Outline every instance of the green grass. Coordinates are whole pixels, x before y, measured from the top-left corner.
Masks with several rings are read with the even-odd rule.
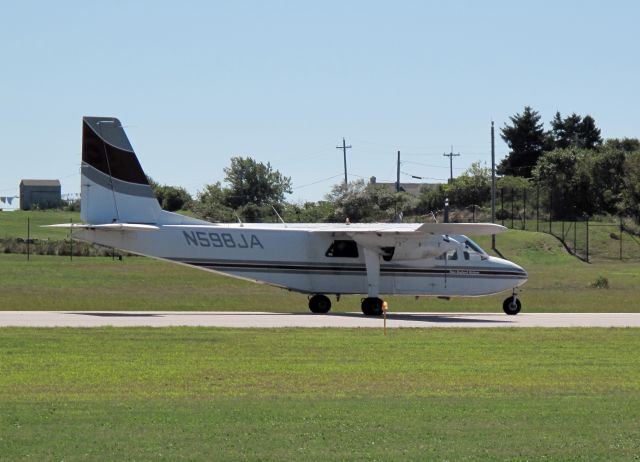
[[[377,331],[314,329],[246,330],[193,328],[145,329],[0,329],[0,460],[405,460],[632,460],[640,455],[640,337],[635,329],[582,329],[396,330],[385,338]]]
[[[68,229],[43,228],[42,226],[47,225],[65,223],[69,223],[71,219],[75,223],[80,223],[80,216],[78,212],[66,212],[55,210],[44,210],[42,211],[22,211],[0,212],[0,239],[7,238],[14,238],[19,237],[27,240],[28,217],[30,222],[30,237],[33,239],[50,239],[61,240],[67,238],[68,234]]]
[[[34,256],[28,262],[25,255],[0,255],[0,309],[9,310],[154,310],[307,311],[307,296],[263,285],[251,283],[169,263],[138,257],[126,258],[121,262],[99,257],[75,257],[71,262],[68,257]],[[531,276],[521,295],[525,312],[626,312],[639,310],[640,266],[628,262],[606,261],[587,264],[569,255],[554,237],[540,233],[512,231],[497,236],[497,248],[508,258],[524,266]],[[412,297],[387,297],[391,311],[467,311],[492,312],[501,311],[501,304],[507,293],[494,296],[473,298],[455,298],[449,301],[426,297],[416,300]],[[333,311],[359,311],[360,296],[345,296],[339,303],[333,302]],[[608,278],[609,290],[590,287],[600,277]],[[484,248],[490,248],[489,238],[479,240]]]
[[[613,217],[599,217],[589,221],[588,238],[586,221],[574,223],[566,221],[552,221],[550,228],[548,221],[541,221],[537,227],[535,219],[527,219],[525,230],[549,233],[559,237],[563,237],[567,247],[583,258],[587,257],[587,238],[589,243],[588,255],[590,260],[598,261],[603,260],[620,260],[620,250],[622,246],[622,260],[639,262],[640,258],[640,238],[624,231],[620,240],[620,222]],[[515,220],[513,229],[518,230],[523,229],[523,222]],[[511,227],[511,220],[505,220],[504,225]]]

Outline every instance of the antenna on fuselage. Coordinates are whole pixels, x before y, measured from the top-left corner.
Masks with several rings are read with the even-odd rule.
[[[244,225],[238,214],[234,211],[234,214],[237,220],[237,221],[242,228]]]
[[[286,228],[286,223],[285,222],[277,211],[275,207],[272,204],[271,206],[274,212],[282,224],[284,224]]]

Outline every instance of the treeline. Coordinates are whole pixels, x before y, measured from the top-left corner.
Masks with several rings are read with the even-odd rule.
[[[150,180],[162,207],[171,211],[182,210],[209,221],[276,222],[279,214],[286,222],[341,222],[348,218],[353,222],[392,221],[422,221],[443,209],[445,198],[456,210],[487,210],[490,205],[491,191],[491,171],[486,165],[476,161],[469,169],[447,184],[425,186],[417,196],[395,191],[384,185],[366,183],[362,180],[335,185],[324,200],[299,204],[287,203],[284,196],[292,192],[291,178],[283,175],[269,164],[258,162],[250,157],[234,157],[225,171],[224,183],[207,184],[194,198],[183,188],[158,184]],[[545,130],[540,113],[527,106],[523,112],[512,116],[499,132],[509,148],[509,154],[498,166],[497,190],[518,191],[534,189],[543,206],[551,209],[554,218],[563,219],[609,214],[620,214],[631,217],[640,223],[640,142],[637,138],[603,139],[593,116],[573,114],[563,117],[558,111]]]

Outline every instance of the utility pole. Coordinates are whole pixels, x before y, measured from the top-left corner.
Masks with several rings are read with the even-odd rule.
[[[453,169],[452,165],[453,157],[460,156],[460,153],[453,154],[453,145],[451,148],[451,152],[449,153],[444,153],[443,156],[451,158],[450,159],[450,181],[448,182],[452,182],[453,180]]]
[[[348,183],[347,172],[347,167],[346,150],[352,148],[352,146],[350,145],[346,145],[345,139],[343,136],[343,141],[342,146],[337,146],[336,149],[343,149],[344,163],[345,187]]]
[[[495,167],[495,146],[494,127],[494,123],[495,122],[491,121],[491,159],[492,177],[491,200],[491,220],[495,225],[495,208],[496,190]],[[496,250],[495,249],[495,234],[492,234],[492,249]]]
[[[400,152],[398,149],[397,154],[397,175],[396,188],[396,192],[400,192]]]

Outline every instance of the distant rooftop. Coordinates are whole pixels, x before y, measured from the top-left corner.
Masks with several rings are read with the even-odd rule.
[[[56,180],[33,179],[23,179],[20,183],[21,186],[60,186],[60,181],[56,179]]]
[[[419,196],[423,188],[428,189],[433,189],[437,187],[437,184],[421,183],[406,183],[400,182],[400,191],[405,192],[414,196]],[[396,192],[396,183],[382,182],[377,182],[375,177],[370,177],[370,184],[374,184],[379,185],[384,187],[391,192]]]

